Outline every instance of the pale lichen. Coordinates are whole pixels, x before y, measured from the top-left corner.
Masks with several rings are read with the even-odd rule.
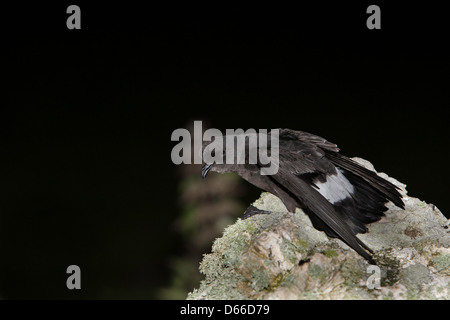
[[[432,266],[437,270],[437,272],[441,273],[445,275],[450,276],[450,254],[438,254],[431,259],[430,264]]]

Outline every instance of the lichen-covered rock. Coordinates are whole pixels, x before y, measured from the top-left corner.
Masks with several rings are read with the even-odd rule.
[[[450,299],[450,235],[449,222],[435,206],[408,196],[404,185],[382,173],[379,174],[401,188],[406,208],[402,210],[392,205],[380,221],[369,225],[369,232],[357,236],[375,251],[374,257],[378,266],[372,266],[340,240],[328,238],[324,233],[316,230],[308,218],[299,208],[295,214],[289,213],[279,199],[270,193],[264,193],[253,205],[261,209],[272,211],[272,214],[257,215],[245,220],[240,220],[226,229],[222,237],[214,242],[211,254],[205,255],[199,270],[206,276],[199,288],[188,295],[188,299]],[[373,171],[373,166],[363,159],[354,159]]]

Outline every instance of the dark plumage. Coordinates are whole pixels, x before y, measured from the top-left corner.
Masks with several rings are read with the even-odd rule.
[[[400,208],[404,208],[404,204],[396,186],[348,158],[340,154],[337,146],[320,137],[304,132],[287,129],[279,129],[279,171],[273,175],[260,175],[261,164],[213,164],[204,166],[202,172],[204,178],[209,170],[221,173],[228,172],[235,172],[254,185],[279,197],[289,211],[294,213],[297,206],[307,213],[316,229],[323,231],[329,236],[339,238],[371,263],[375,263],[371,255],[372,251],[360,240],[356,237],[356,233],[365,233],[367,229],[366,224],[378,221],[387,209],[385,205],[389,200]],[[223,154],[229,146],[225,145]]]

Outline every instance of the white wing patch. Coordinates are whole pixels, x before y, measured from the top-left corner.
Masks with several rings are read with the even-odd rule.
[[[326,181],[322,183],[320,182],[314,182],[318,189],[319,193],[327,199],[330,203],[334,204],[345,199],[345,198],[349,197],[353,194],[354,190],[353,186],[347,179],[339,168],[335,168],[337,169],[337,174],[333,175],[328,175]]]

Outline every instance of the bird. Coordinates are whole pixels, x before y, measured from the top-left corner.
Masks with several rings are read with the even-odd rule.
[[[402,209],[406,208],[401,195],[395,185],[340,153],[338,146],[319,136],[307,132],[288,129],[276,129],[278,134],[278,171],[271,175],[261,175],[261,170],[265,165],[257,161],[253,163],[238,163],[231,161],[224,163],[215,162],[203,164],[201,175],[205,179],[210,171],[220,173],[234,172],[253,185],[278,197],[283,203],[289,212],[295,213],[297,207],[301,209],[308,215],[314,228],[325,233],[328,237],[340,239],[371,264],[376,265],[373,255],[373,251],[355,235],[368,232],[367,225],[381,219],[387,210],[386,204],[390,202]],[[246,219],[256,214],[267,214],[271,211],[261,210],[251,205],[241,218]],[[221,149],[225,157],[228,148],[235,148],[235,145],[226,145],[227,136],[223,134],[223,140],[225,147]],[[207,148],[209,144],[205,141],[202,148]],[[249,144],[248,138],[245,143],[247,148]],[[268,135],[272,134],[271,130]]]

